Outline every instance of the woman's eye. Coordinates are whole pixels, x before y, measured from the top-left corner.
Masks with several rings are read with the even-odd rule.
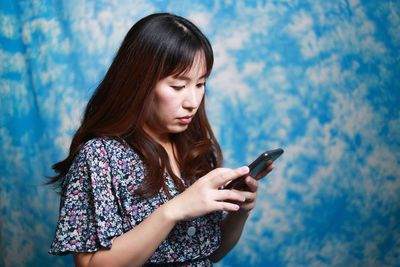
[[[180,90],[186,87],[184,86],[171,86],[172,88],[176,90]]]
[[[198,83],[196,86],[199,88],[205,87],[205,83]]]

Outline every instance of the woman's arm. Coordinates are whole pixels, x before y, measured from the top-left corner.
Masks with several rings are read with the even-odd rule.
[[[74,260],[76,265],[84,267],[89,266],[142,266],[167,236],[177,222],[181,220],[185,220],[198,217],[217,210],[236,211],[241,207],[237,203],[243,202],[245,199],[243,192],[235,192],[235,190],[219,190],[220,187],[229,181],[247,173],[249,168],[245,167],[234,170],[226,169],[216,169],[204,176],[182,193],[161,206],[136,227],[120,236],[114,239],[111,249],[105,248],[95,252],[87,253],[74,253]],[[227,202],[224,200],[236,201],[236,203]]]
[[[74,257],[75,265],[80,267],[93,266],[142,266],[153,253],[164,239],[165,239],[176,223],[176,219],[171,216],[167,201],[167,203],[161,206],[157,209],[141,223],[133,229],[114,239],[111,249],[103,248],[96,252],[88,253],[74,253]]]
[[[225,219],[221,222],[221,244],[219,248],[210,256],[210,261],[216,262],[222,259],[236,244],[239,240],[243,230],[246,221],[250,213],[251,212],[230,212]]]

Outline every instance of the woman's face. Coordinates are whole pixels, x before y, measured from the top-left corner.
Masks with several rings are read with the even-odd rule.
[[[169,133],[178,133],[187,129],[193,117],[197,111],[205,93],[205,79],[206,67],[204,57],[202,53],[198,53],[195,58],[192,68],[187,72],[179,76],[169,76],[159,81],[154,88],[154,99],[151,105],[148,119],[146,120],[144,130],[152,137],[159,141],[169,136]]]

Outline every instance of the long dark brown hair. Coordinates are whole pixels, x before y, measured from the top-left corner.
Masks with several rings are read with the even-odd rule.
[[[93,138],[103,136],[112,137],[122,142],[126,141],[142,158],[146,166],[146,177],[143,183],[135,193],[144,197],[154,196],[162,187],[170,197],[163,178],[165,170],[171,175],[180,193],[185,189],[185,185],[173,172],[166,152],[163,147],[144,132],[143,125],[154,97],[153,90],[158,81],[168,76],[183,74],[191,68],[198,52],[204,55],[207,77],[210,73],[213,65],[213,52],[209,41],[194,24],[182,17],[166,13],[160,13],[147,16],[136,23],[129,31],[125,37],[109,69],[88,103],[80,126],[73,137],[67,158],[53,165],[53,169],[59,174],[51,178],[48,184],[59,186],[67,173],[76,155],[87,141]],[[222,165],[222,155],[220,147],[206,118],[204,96],[197,112],[187,129],[183,132],[169,135],[177,150],[177,161],[186,185],[193,183],[197,178]]]

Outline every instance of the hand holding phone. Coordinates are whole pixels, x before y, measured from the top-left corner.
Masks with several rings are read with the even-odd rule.
[[[267,151],[263,153],[254,161],[248,166],[250,170],[250,174],[253,178],[257,178],[257,175],[261,173],[266,167],[268,162],[271,161],[275,161],[278,157],[282,155],[284,151],[282,148],[278,148],[273,150]],[[244,190],[247,186],[244,180],[247,176],[242,176],[232,181],[228,185],[223,188],[225,189],[233,189]]]

